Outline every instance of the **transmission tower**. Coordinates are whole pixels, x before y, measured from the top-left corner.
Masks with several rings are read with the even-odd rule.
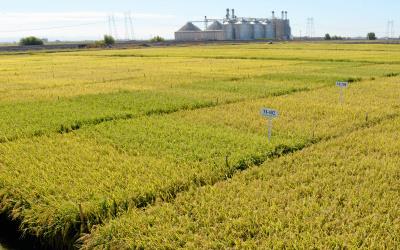
[[[134,39],[134,35],[133,22],[132,17],[130,12],[126,12],[124,13],[125,25],[125,39],[128,40],[132,40]]]
[[[112,29],[113,30],[113,34],[116,40],[118,40],[118,31],[116,21],[115,15],[113,14],[110,16]]]
[[[307,18],[306,37],[307,36],[309,38],[313,38],[315,35],[315,29],[314,22],[314,18],[310,17],[312,18]]]
[[[387,23],[386,36],[387,40],[388,39],[394,38],[394,22],[393,20],[389,20]]]
[[[129,11],[129,22],[131,29],[130,28],[131,33],[131,37],[133,41],[134,39],[134,34],[133,19],[131,14]]]
[[[111,16],[110,14],[107,18],[108,26],[108,31],[109,29],[108,35],[112,36],[113,35],[112,20]]]

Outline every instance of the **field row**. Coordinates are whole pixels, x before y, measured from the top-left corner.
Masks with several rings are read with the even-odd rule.
[[[0,143],[20,138],[59,132],[68,132],[90,124],[94,125],[105,121],[134,118],[145,115],[161,113],[171,113],[180,110],[189,110],[247,100],[287,94],[299,91],[305,91],[333,85],[336,80],[364,80],[375,79],[382,81],[388,77],[381,77],[396,70],[396,67],[385,66],[384,71],[381,65],[348,65],[329,63],[318,65],[311,65],[287,63],[268,62],[260,66],[268,68],[268,73],[256,75],[254,69],[250,69],[241,73],[229,74],[218,70],[203,80],[199,79],[198,75],[206,75],[200,71],[193,77],[188,78],[183,70],[175,77],[166,78],[168,71],[159,74],[153,83],[146,79],[112,80],[108,82],[99,82],[89,86],[99,94],[88,94],[85,90],[87,86],[78,80],[66,89],[64,85],[70,84],[59,77],[54,80],[57,84],[41,82],[42,73],[38,72],[31,74],[29,70],[24,73],[34,88],[28,90],[14,89],[6,84],[1,85],[5,90],[1,96],[9,101],[0,102]],[[71,73],[67,70],[64,74],[66,78]],[[24,85],[20,82],[14,85],[20,87]],[[77,97],[72,91],[82,94]],[[352,71],[342,69],[351,67]],[[196,65],[192,65],[192,70],[196,69]],[[168,70],[174,69],[168,65]],[[38,99],[33,102],[30,98]],[[77,75],[84,74],[84,70]]]
[[[353,46],[354,51],[314,50],[312,45],[308,48],[304,46],[302,50],[282,50],[288,46],[276,44],[271,46],[267,45],[241,45],[240,49],[236,46],[212,46],[181,48],[166,48],[59,53],[46,54],[40,53],[29,55],[12,55],[0,57],[1,66],[0,71],[0,103],[21,102],[43,100],[57,100],[64,97],[72,97],[90,94],[105,94],[118,91],[161,90],[176,88],[219,90],[231,92],[237,88],[242,89],[237,82],[249,78],[256,80],[255,89],[262,87],[262,83],[321,83],[327,83],[344,78],[362,78],[366,79],[400,73],[400,62],[391,64],[389,58],[396,58],[393,51],[386,47],[387,51],[370,51],[360,52]],[[340,58],[347,57],[348,61],[331,61],[330,53],[338,53]],[[276,60],[260,60],[250,59],[253,53],[261,58],[274,56]],[[154,57],[135,57],[135,55],[159,54]],[[360,62],[356,61],[359,56],[371,59]],[[239,55],[238,59],[229,59],[230,54]],[[207,57],[203,58],[194,58],[196,54]],[[246,85],[241,92],[247,94]],[[223,58],[226,53],[228,58]]]
[[[338,89],[333,87],[269,98],[246,101],[202,109],[201,111],[189,110],[159,116],[141,117],[137,119],[112,121],[92,126],[83,125],[81,129],[71,133],[31,138],[0,144],[0,201],[1,211],[6,212],[21,222],[21,228],[27,233],[35,235],[47,241],[54,239],[61,244],[72,243],[80,234],[111,218],[119,216],[127,211],[152,204],[158,200],[169,201],[182,192],[196,187],[213,184],[230,177],[236,172],[262,163],[272,156],[301,149],[312,143],[343,135],[350,132],[397,116],[400,107],[397,103],[400,90],[396,89],[398,78],[387,78],[385,82],[367,81],[352,84],[346,91],[346,101],[344,105],[338,105]],[[261,107],[270,107],[278,109],[282,115],[274,122],[274,139],[269,145],[266,141],[266,122],[259,114]]]
[[[306,44],[302,43],[297,45],[292,43],[277,43],[275,44],[261,44],[213,46],[196,46],[163,48],[141,49],[125,51],[99,51],[98,55],[113,57],[170,57],[193,58],[235,59],[282,60],[320,62],[335,62],[372,63],[377,64],[381,63],[386,64],[400,64],[400,51],[397,45],[389,45],[385,44],[381,45],[359,44],[354,45],[332,44],[322,44],[312,43]],[[81,54],[80,52],[76,54],[83,56],[94,56],[91,52]]]
[[[161,90],[173,88],[196,86],[203,83],[210,84],[214,83],[214,88],[224,88],[216,82],[235,82],[249,78],[274,81],[278,83],[291,78],[300,67],[298,62],[275,61],[271,62],[265,61],[196,59],[166,58],[121,58],[72,56],[68,54],[61,54],[47,55],[40,54],[31,56],[16,56],[8,58],[9,62],[2,58],[2,71],[0,71],[0,90],[2,102],[24,102],[28,100],[58,100],[58,98],[79,96],[87,94],[97,94],[114,92],[120,90],[130,91],[145,90]],[[314,67],[308,67],[303,74],[299,74],[298,77],[304,76],[307,72],[318,71],[331,65],[324,66],[314,64]],[[275,74],[278,70],[282,74]],[[231,68],[236,63],[237,67]],[[229,85],[224,87],[229,89]]]
[[[72,247],[79,238],[83,248],[225,248],[255,248],[259,246],[298,248],[393,247],[398,243],[398,184],[396,130],[399,126],[400,66],[400,47],[389,45],[283,44],[260,44],[81,51],[64,53],[28,53],[0,55],[0,214],[17,222],[24,233],[38,237],[45,245],[55,248]],[[271,143],[267,143],[267,121],[259,114],[262,107],[277,109],[281,115],[273,121],[273,137]],[[350,87],[345,89],[344,104],[339,104],[339,89],[334,85],[337,80],[351,81]]]
[[[84,238],[84,249],[228,249],[237,248],[241,249],[274,248],[305,249],[360,249],[394,249],[400,244],[400,186],[399,182],[400,171],[398,167],[400,146],[399,142],[400,118],[385,121],[376,126],[359,130],[316,145],[302,151],[274,160],[267,161],[259,168],[249,170],[235,176],[232,180],[194,190],[181,194],[171,203],[159,203],[143,211],[134,209],[98,228],[90,235]]]

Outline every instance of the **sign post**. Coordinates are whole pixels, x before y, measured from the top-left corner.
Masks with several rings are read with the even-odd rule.
[[[268,142],[271,142],[272,133],[273,125],[273,119],[278,117],[279,114],[278,111],[272,109],[264,108],[261,110],[261,114],[262,116],[267,118],[268,120]]]
[[[344,89],[348,87],[349,83],[347,82],[336,82],[336,87],[337,85],[340,89],[340,96],[339,101],[342,105],[344,102]]]

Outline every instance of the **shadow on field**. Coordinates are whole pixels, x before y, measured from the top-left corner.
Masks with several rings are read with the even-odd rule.
[[[39,249],[43,249],[39,245],[36,239],[30,237],[22,239],[21,234],[18,229],[18,226],[16,222],[12,222],[6,215],[0,213],[0,250],[19,250],[32,249],[34,250]]]

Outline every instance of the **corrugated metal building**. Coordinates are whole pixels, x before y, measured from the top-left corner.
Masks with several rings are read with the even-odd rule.
[[[240,18],[236,16],[234,10],[231,13],[229,9],[227,9],[226,18],[217,20],[215,19],[207,19],[207,16],[204,21],[198,21],[207,24],[211,22],[213,23],[203,31],[192,23],[194,22],[189,22],[174,34],[177,41],[196,41],[231,40],[258,40],[262,39],[275,40],[288,40],[292,39],[290,23],[287,17],[287,12],[282,11],[282,18],[275,18],[275,12],[272,12],[272,18]]]

